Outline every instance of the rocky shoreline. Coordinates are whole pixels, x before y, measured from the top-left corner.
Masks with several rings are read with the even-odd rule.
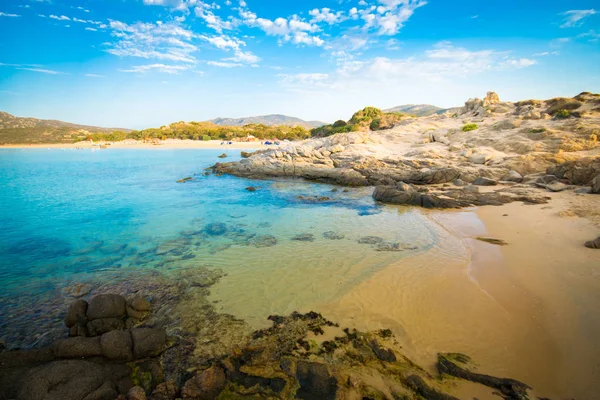
[[[293,177],[348,186],[376,186],[373,198],[384,203],[415,205],[430,208],[456,208],[484,205],[499,205],[514,201],[536,204],[546,201],[541,189],[548,191],[576,190],[580,193],[600,193],[600,149],[598,139],[600,135],[600,96],[585,92],[572,99],[557,99],[511,103],[501,102],[495,93],[489,92],[485,99],[470,99],[458,114],[405,119],[391,129],[381,131],[342,133],[323,138],[316,138],[274,149],[261,150],[251,154],[246,153],[240,162],[216,163],[211,169],[218,174],[226,173],[243,177],[265,179],[276,177]],[[498,190],[479,193],[478,186],[495,186],[503,186]],[[556,108],[562,106],[571,109],[568,117],[560,117]]]
[[[0,399],[123,400],[193,400],[242,398],[265,399],[407,399],[420,398],[450,400],[457,398],[447,393],[462,379],[486,386],[506,399],[527,399],[529,386],[516,380],[475,373],[474,366],[468,356],[455,353],[439,354],[436,366],[439,376],[432,375],[403,355],[401,348],[390,330],[363,332],[341,327],[317,313],[293,313],[288,316],[270,316],[272,327],[250,333],[232,350],[213,355],[200,362],[191,357],[180,357],[177,364],[172,362],[172,355],[186,346],[174,335],[167,335],[167,329],[151,323],[152,309],[159,306],[138,295],[127,298],[117,294],[101,294],[86,301],[77,299],[69,305],[64,321],[69,338],[59,340],[45,348],[26,351],[5,351],[0,353]]]

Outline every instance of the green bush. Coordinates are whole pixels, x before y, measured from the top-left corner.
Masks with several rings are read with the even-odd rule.
[[[570,111],[563,109],[556,111],[555,116],[556,118],[563,119],[567,118],[571,115]]]
[[[333,128],[338,128],[343,127],[347,125],[346,121],[340,120],[339,120],[335,122],[334,121]]]
[[[370,123],[373,119],[380,118],[383,113],[380,109],[373,107],[365,107],[364,109],[359,111],[354,114],[349,122],[351,124],[357,124],[363,122]]]
[[[380,119],[376,118],[378,119],[374,119],[370,124],[369,128],[374,131],[379,129],[380,127],[381,122]]]
[[[554,115],[560,111],[564,110],[568,111],[578,109],[582,104],[581,102],[574,99],[566,98],[556,98],[546,101],[549,106],[546,111],[549,115]]]
[[[203,135],[202,138],[203,141],[210,141],[212,138],[208,135]]]
[[[471,124],[467,124],[462,127],[461,130],[464,132],[472,131],[478,129],[478,125],[473,123]]]

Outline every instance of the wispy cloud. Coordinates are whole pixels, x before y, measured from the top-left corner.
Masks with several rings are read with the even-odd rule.
[[[110,44],[110,48],[105,51],[111,54],[124,57],[136,57],[148,59],[165,60],[189,63],[196,63],[196,59],[193,54],[199,49],[192,42],[196,35],[192,31],[184,28],[178,23],[174,22],[164,23],[160,22],[152,23],[143,23],[139,22],[131,25],[118,21],[110,21],[111,35],[116,38],[115,42]]]
[[[154,64],[147,65],[134,66],[129,69],[119,69],[120,72],[135,73],[139,73],[141,74],[149,72],[158,72],[170,74],[178,74],[183,71],[193,68],[189,65],[176,65]]]
[[[586,39],[590,42],[598,42],[600,39],[600,33],[599,33],[594,30],[589,31],[581,34],[577,36],[577,38],[582,39]]]
[[[243,65],[244,64],[229,62],[209,61],[208,60],[207,64],[213,66],[224,68],[229,68],[242,67]]]
[[[17,69],[21,70],[34,72],[47,74],[54,75],[61,75],[66,74],[63,72],[52,70],[41,68],[40,68],[18,67]]]
[[[84,76],[94,78],[105,78],[105,76],[103,75],[95,74],[91,73],[87,73],[85,74],[84,75]]]
[[[7,13],[3,12],[0,12],[0,17],[20,17],[20,15]]]
[[[52,19],[63,21],[69,21],[72,19],[64,15],[56,16],[58,15],[50,15],[49,18]]]
[[[585,10],[570,10],[560,14],[564,16],[563,24],[560,26],[561,28],[574,27],[582,25],[585,18],[589,17],[596,14],[598,12],[594,9],[589,9]]]

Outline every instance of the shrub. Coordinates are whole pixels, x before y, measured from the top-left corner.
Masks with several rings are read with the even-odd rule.
[[[551,115],[555,115],[558,112],[562,110],[568,110],[566,111],[578,109],[582,104],[582,103],[574,99],[564,98],[555,98],[547,101],[549,106],[546,112]]]
[[[212,139],[211,137],[207,135],[203,135],[202,138],[203,141],[208,141]]]
[[[568,110],[564,109],[560,109],[562,110],[559,110],[554,114],[556,118],[563,119],[568,118],[571,114]]]
[[[347,125],[346,121],[340,120],[339,120],[335,122],[334,121],[333,128],[338,128],[343,127]]]
[[[373,107],[367,107],[355,113],[352,117],[349,123],[354,124],[365,122],[370,123],[374,119],[379,118],[383,114],[381,110],[377,108]]]
[[[535,106],[539,106],[541,103],[541,101],[537,100],[527,100],[523,101],[520,101],[514,104],[518,107],[526,106],[530,105]]]
[[[374,131],[379,129],[380,127],[381,122],[380,119],[374,119],[371,123],[369,127],[370,129]]]
[[[460,129],[464,132],[472,131],[478,129],[478,125],[476,124],[466,124]]]
[[[533,128],[529,130],[529,133],[541,133],[546,131],[546,128]]]

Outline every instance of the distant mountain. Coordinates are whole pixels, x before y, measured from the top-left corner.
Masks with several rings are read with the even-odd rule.
[[[401,112],[413,115],[420,117],[423,116],[427,116],[435,114],[440,114],[448,110],[433,105],[423,104],[416,105],[414,104],[407,104],[398,106],[383,111],[386,112]]]
[[[300,126],[309,129],[325,125],[326,123],[319,121],[305,121],[299,118],[276,114],[273,115],[258,116],[237,118],[218,118],[207,121],[220,126],[242,126],[250,124],[263,124],[269,126],[283,125],[288,126]]]
[[[31,118],[17,117],[7,113],[0,111],[0,144],[42,143],[72,142],[75,140],[85,139],[89,133],[108,133],[119,130],[126,132],[132,131],[128,129],[106,128],[76,124],[55,120],[46,120]]]

